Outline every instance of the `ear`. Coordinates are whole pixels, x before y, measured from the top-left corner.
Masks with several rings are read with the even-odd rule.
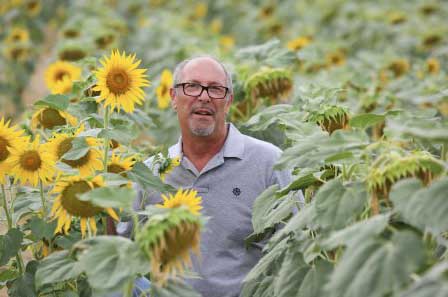
[[[170,88],[169,92],[170,94],[171,100],[171,104],[172,108],[176,111],[177,107],[176,96],[176,92],[174,88]]]
[[[225,112],[227,115],[230,109],[231,104],[232,106],[233,100],[233,94],[230,94],[227,100],[226,99]]]

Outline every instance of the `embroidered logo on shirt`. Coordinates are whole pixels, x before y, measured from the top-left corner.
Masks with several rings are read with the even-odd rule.
[[[236,187],[232,189],[232,191],[235,196],[239,196],[241,193],[241,192],[240,188]]]

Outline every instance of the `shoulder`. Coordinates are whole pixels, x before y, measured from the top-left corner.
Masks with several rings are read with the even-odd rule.
[[[258,158],[263,159],[268,159],[274,161],[280,157],[282,150],[276,146],[271,143],[261,140],[255,138],[247,135],[242,134],[244,141],[244,150],[245,155],[254,155]]]

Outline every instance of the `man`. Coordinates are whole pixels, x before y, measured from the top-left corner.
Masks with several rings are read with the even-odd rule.
[[[224,66],[213,57],[203,56],[181,62],[176,68],[174,74],[174,85],[170,90],[173,108],[177,113],[181,134],[180,141],[169,149],[170,158],[180,156],[181,163],[166,177],[165,182],[176,188],[194,188],[202,198],[203,214],[210,218],[201,237],[201,260],[193,259],[194,271],[199,274],[199,278],[186,281],[205,297],[239,297],[242,280],[261,257],[261,248],[256,245],[246,248],[244,240],[253,230],[251,221],[253,204],[257,196],[273,184],[287,185],[290,181],[290,173],[286,171],[274,171],[273,166],[280,155],[282,151],[273,145],[242,134],[231,124],[226,123],[226,118],[233,100],[233,92],[231,76]],[[148,201],[136,201],[141,205],[147,203],[159,203],[162,199],[153,197]],[[150,160],[145,163],[150,167]]]

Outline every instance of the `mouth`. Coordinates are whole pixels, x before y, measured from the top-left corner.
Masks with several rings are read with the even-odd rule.
[[[214,115],[214,111],[208,108],[197,108],[193,110],[192,114],[202,116],[212,116]]]

